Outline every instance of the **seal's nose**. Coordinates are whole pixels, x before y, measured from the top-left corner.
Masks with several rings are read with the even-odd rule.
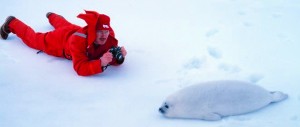
[[[159,108],[159,113],[160,111],[163,115],[165,112],[163,108]]]

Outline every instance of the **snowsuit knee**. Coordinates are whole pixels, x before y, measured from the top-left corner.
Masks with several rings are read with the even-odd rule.
[[[62,17],[56,14],[51,14],[49,17],[49,21],[51,25],[55,28],[55,30],[44,33],[36,32],[29,26],[24,23],[18,19],[13,20],[9,25],[11,31],[16,34],[19,38],[21,38],[24,43],[28,46],[35,49],[44,51],[47,54],[59,57],[63,57],[64,55],[63,56],[64,45],[66,45],[67,41],[68,38],[75,32],[80,29],[80,27],[76,25],[70,23]]]

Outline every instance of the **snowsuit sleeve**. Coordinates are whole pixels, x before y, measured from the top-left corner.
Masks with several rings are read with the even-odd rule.
[[[89,60],[87,54],[87,49],[88,45],[87,40],[86,38],[74,35],[72,35],[70,39],[70,45],[69,45],[71,56],[72,54],[73,67],[77,74],[81,76],[88,76],[103,72],[101,66],[101,61],[99,60]]]

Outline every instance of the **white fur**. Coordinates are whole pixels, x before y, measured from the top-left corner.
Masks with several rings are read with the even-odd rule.
[[[160,110],[164,116],[172,118],[187,118],[209,120],[219,120],[225,116],[237,115],[255,111],[264,107],[268,105],[273,102],[278,102],[283,100],[287,98],[287,95],[280,92],[270,92],[266,90],[259,86],[247,82],[224,80],[219,81],[214,81],[202,83],[185,88],[169,96],[163,104],[160,109]]]

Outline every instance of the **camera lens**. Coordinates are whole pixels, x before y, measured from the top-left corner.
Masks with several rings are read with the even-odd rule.
[[[116,61],[118,64],[122,64],[124,62],[124,58],[121,52],[121,47],[112,47],[109,51],[111,52],[113,56],[116,60]]]

